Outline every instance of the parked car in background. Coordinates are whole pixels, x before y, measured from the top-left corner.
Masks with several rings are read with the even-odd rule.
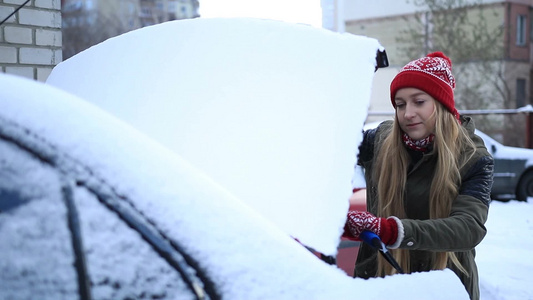
[[[527,201],[527,197],[533,197],[533,149],[513,147],[503,145],[479,130],[476,130],[476,134],[480,136],[484,141],[487,148],[494,158],[494,181],[491,192],[493,199],[502,200],[507,200],[516,199],[520,201]]]

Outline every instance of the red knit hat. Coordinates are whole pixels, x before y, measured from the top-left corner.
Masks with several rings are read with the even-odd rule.
[[[454,105],[454,96],[453,91],[455,87],[455,80],[452,71],[452,64],[450,59],[441,52],[433,52],[424,57],[410,62],[403,67],[393,80],[390,86],[390,93],[392,104],[396,108],[394,99],[397,91],[402,88],[410,87],[419,89],[427,93],[438,101],[459,120],[459,114]]]

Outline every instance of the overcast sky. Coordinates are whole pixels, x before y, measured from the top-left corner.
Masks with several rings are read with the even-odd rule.
[[[199,8],[201,17],[211,18],[212,17],[245,17],[264,18],[285,21],[295,23],[302,23],[312,25],[320,28],[322,24],[322,14],[320,0],[227,0],[223,1],[217,0],[202,0]]]

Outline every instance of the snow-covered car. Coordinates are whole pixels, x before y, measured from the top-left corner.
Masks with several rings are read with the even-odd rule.
[[[351,189],[350,179],[361,128],[366,117],[373,77],[383,48],[375,38],[343,34],[305,25],[249,18],[225,18],[205,19],[200,18],[165,23],[136,30],[108,40],[82,52],[57,65],[46,82],[76,95],[108,111],[177,153],[226,189],[304,244],[326,255],[335,255],[340,238],[339,229],[344,223]]]
[[[491,192],[491,198],[504,201],[512,199],[516,199],[520,201],[527,201],[527,197],[533,197],[533,149],[513,147],[504,145],[498,142],[480,130],[476,129],[476,134],[482,138],[487,149],[494,158],[494,180]],[[356,168],[353,181],[354,187],[364,187],[364,178],[361,169]],[[364,125],[364,129],[376,128],[381,122],[372,122]]]
[[[358,295],[362,299],[382,299],[394,294],[396,299],[468,299],[457,277],[448,270],[371,280],[353,279],[334,266],[324,263],[282,230],[176,154],[98,108],[77,97],[47,85],[19,77],[0,74],[0,206],[0,299],[292,299],[348,299]]]
[[[494,180],[491,192],[493,199],[506,200],[515,199],[526,202],[528,197],[533,197],[533,149],[521,148],[503,145],[479,130],[476,130],[476,134],[480,136],[484,141],[487,148],[494,158]]]
[[[265,20],[238,19],[200,19],[172,22],[140,30],[111,39],[81,53],[58,65],[48,79],[48,83],[69,91],[113,113],[184,157],[303,243],[330,257],[334,255],[341,266],[350,253],[357,253],[358,242],[339,241],[337,224],[341,224],[345,218],[347,199],[350,194],[349,178],[360,127],[364,122],[371,81],[376,67],[387,66],[385,53],[376,40],[371,38],[337,33],[304,25]],[[307,220],[297,221],[293,215],[305,215]],[[325,236],[329,236],[328,245],[324,246]]]

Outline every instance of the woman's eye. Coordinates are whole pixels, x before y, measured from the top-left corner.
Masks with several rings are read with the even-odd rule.
[[[396,103],[396,107],[398,108],[402,108],[406,105],[403,103]]]

